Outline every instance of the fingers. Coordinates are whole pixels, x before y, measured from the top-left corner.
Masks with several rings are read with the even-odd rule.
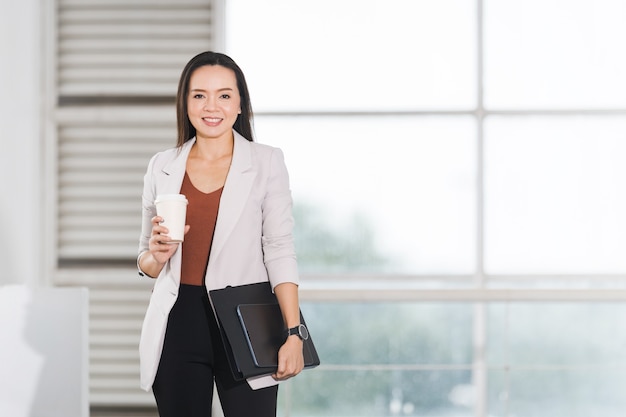
[[[301,372],[304,367],[304,363],[301,344],[300,347],[295,349],[291,346],[283,345],[279,351],[278,370],[272,375],[274,379],[281,381],[295,376]]]
[[[150,239],[150,243],[155,249],[163,251],[167,251],[170,245],[171,238],[168,236],[164,234],[158,234],[158,233],[153,235]]]
[[[150,243],[157,245],[163,244],[168,242],[171,240],[168,235],[169,231],[167,227],[161,225],[163,218],[159,216],[156,216],[151,219],[152,226],[153,224],[151,235]]]
[[[152,236],[156,235],[167,236],[170,230],[165,227],[161,225],[163,218],[159,216],[156,216],[151,219],[152,226],[153,224],[152,231]],[[187,234],[190,229],[190,225],[185,225],[184,234]],[[158,239],[159,242],[165,242],[169,241],[169,237],[168,239]]]
[[[281,381],[286,380],[297,375],[301,372],[302,368],[299,367],[294,364],[286,364],[281,367],[280,364],[276,373],[273,375],[274,379]]]
[[[172,244],[170,236],[168,236],[169,231],[166,227],[161,225],[163,218],[159,216],[156,216],[151,219],[152,226],[153,225],[150,239],[149,240],[149,250],[157,261],[162,263],[167,261],[173,254],[176,250],[178,246],[177,244]]]
[[[160,224],[163,222],[163,218],[159,216],[156,216],[151,219],[152,227],[152,235],[159,234],[165,234],[165,235],[170,231],[165,227]]]

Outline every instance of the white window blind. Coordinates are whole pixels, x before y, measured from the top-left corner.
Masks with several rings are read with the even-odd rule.
[[[58,4],[58,152],[58,261],[128,260],[134,257],[138,243],[141,183],[149,157],[158,150],[173,146],[176,139],[174,103],[178,80],[183,67],[192,56],[211,47],[213,42],[212,1],[206,0],[60,0]]]
[[[104,261],[132,259],[136,256],[140,230],[141,197],[143,176],[150,156],[157,151],[173,146],[176,136],[174,107],[163,105],[144,106],[74,106],[61,108],[58,114],[59,145],[58,150],[59,171],[58,176],[59,197],[58,214],[58,254],[60,262],[85,261]]]
[[[212,13],[210,0],[60,0],[58,14],[59,53],[58,78],[60,99],[78,97],[89,98],[106,96],[121,97],[173,97],[182,68],[192,55],[206,49],[212,42]]]
[[[217,47],[216,36],[221,2],[217,0],[57,0],[55,4],[56,44],[56,78],[52,81],[57,101],[54,118],[56,206],[55,252],[58,265],[54,279],[54,285],[87,287],[90,291],[90,403],[92,407],[154,406],[153,397],[139,389],[138,345],[141,322],[150,296],[151,280],[138,278],[133,265],[137,252],[140,229],[142,181],[149,159],[155,152],[174,146],[176,139],[175,98],[179,76],[186,62],[197,53]]]

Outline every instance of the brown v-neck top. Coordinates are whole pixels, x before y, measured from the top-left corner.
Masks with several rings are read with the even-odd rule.
[[[181,194],[185,195],[188,201],[186,220],[186,224],[190,226],[190,230],[185,236],[182,248],[181,284],[200,285],[204,284],[205,273],[211,247],[223,187],[210,193],[206,194],[195,188],[186,172],[181,187]]]

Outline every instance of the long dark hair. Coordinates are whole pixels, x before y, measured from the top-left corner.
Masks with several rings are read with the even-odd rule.
[[[181,147],[186,142],[196,135],[196,130],[191,123],[188,116],[187,99],[188,99],[190,78],[193,73],[197,68],[208,65],[212,66],[217,65],[230,69],[235,73],[238,88],[240,96],[241,114],[238,115],[233,127],[236,131],[249,141],[253,141],[253,137],[252,122],[253,116],[247,84],[243,73],[239,66],[231,58],[224,54],[210,51],[199,54],[192,58],[187,64],[183,70],[179,81],[176,104],[178,133],[177,147]]]

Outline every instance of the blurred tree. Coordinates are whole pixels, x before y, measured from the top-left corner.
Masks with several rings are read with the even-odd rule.
[[[336,273],[347,272],[351,273],[375,270],[379,271],[389,263],[376,249],[375,244],[376,239],[375,234],[367,218],[356,212],[351,219],[340,228],[333,228],[329,220],[333,220],[322,209],[307,205],[297,204],[294,208],[295,227],[294,235],[300,270],[307,273]]]

